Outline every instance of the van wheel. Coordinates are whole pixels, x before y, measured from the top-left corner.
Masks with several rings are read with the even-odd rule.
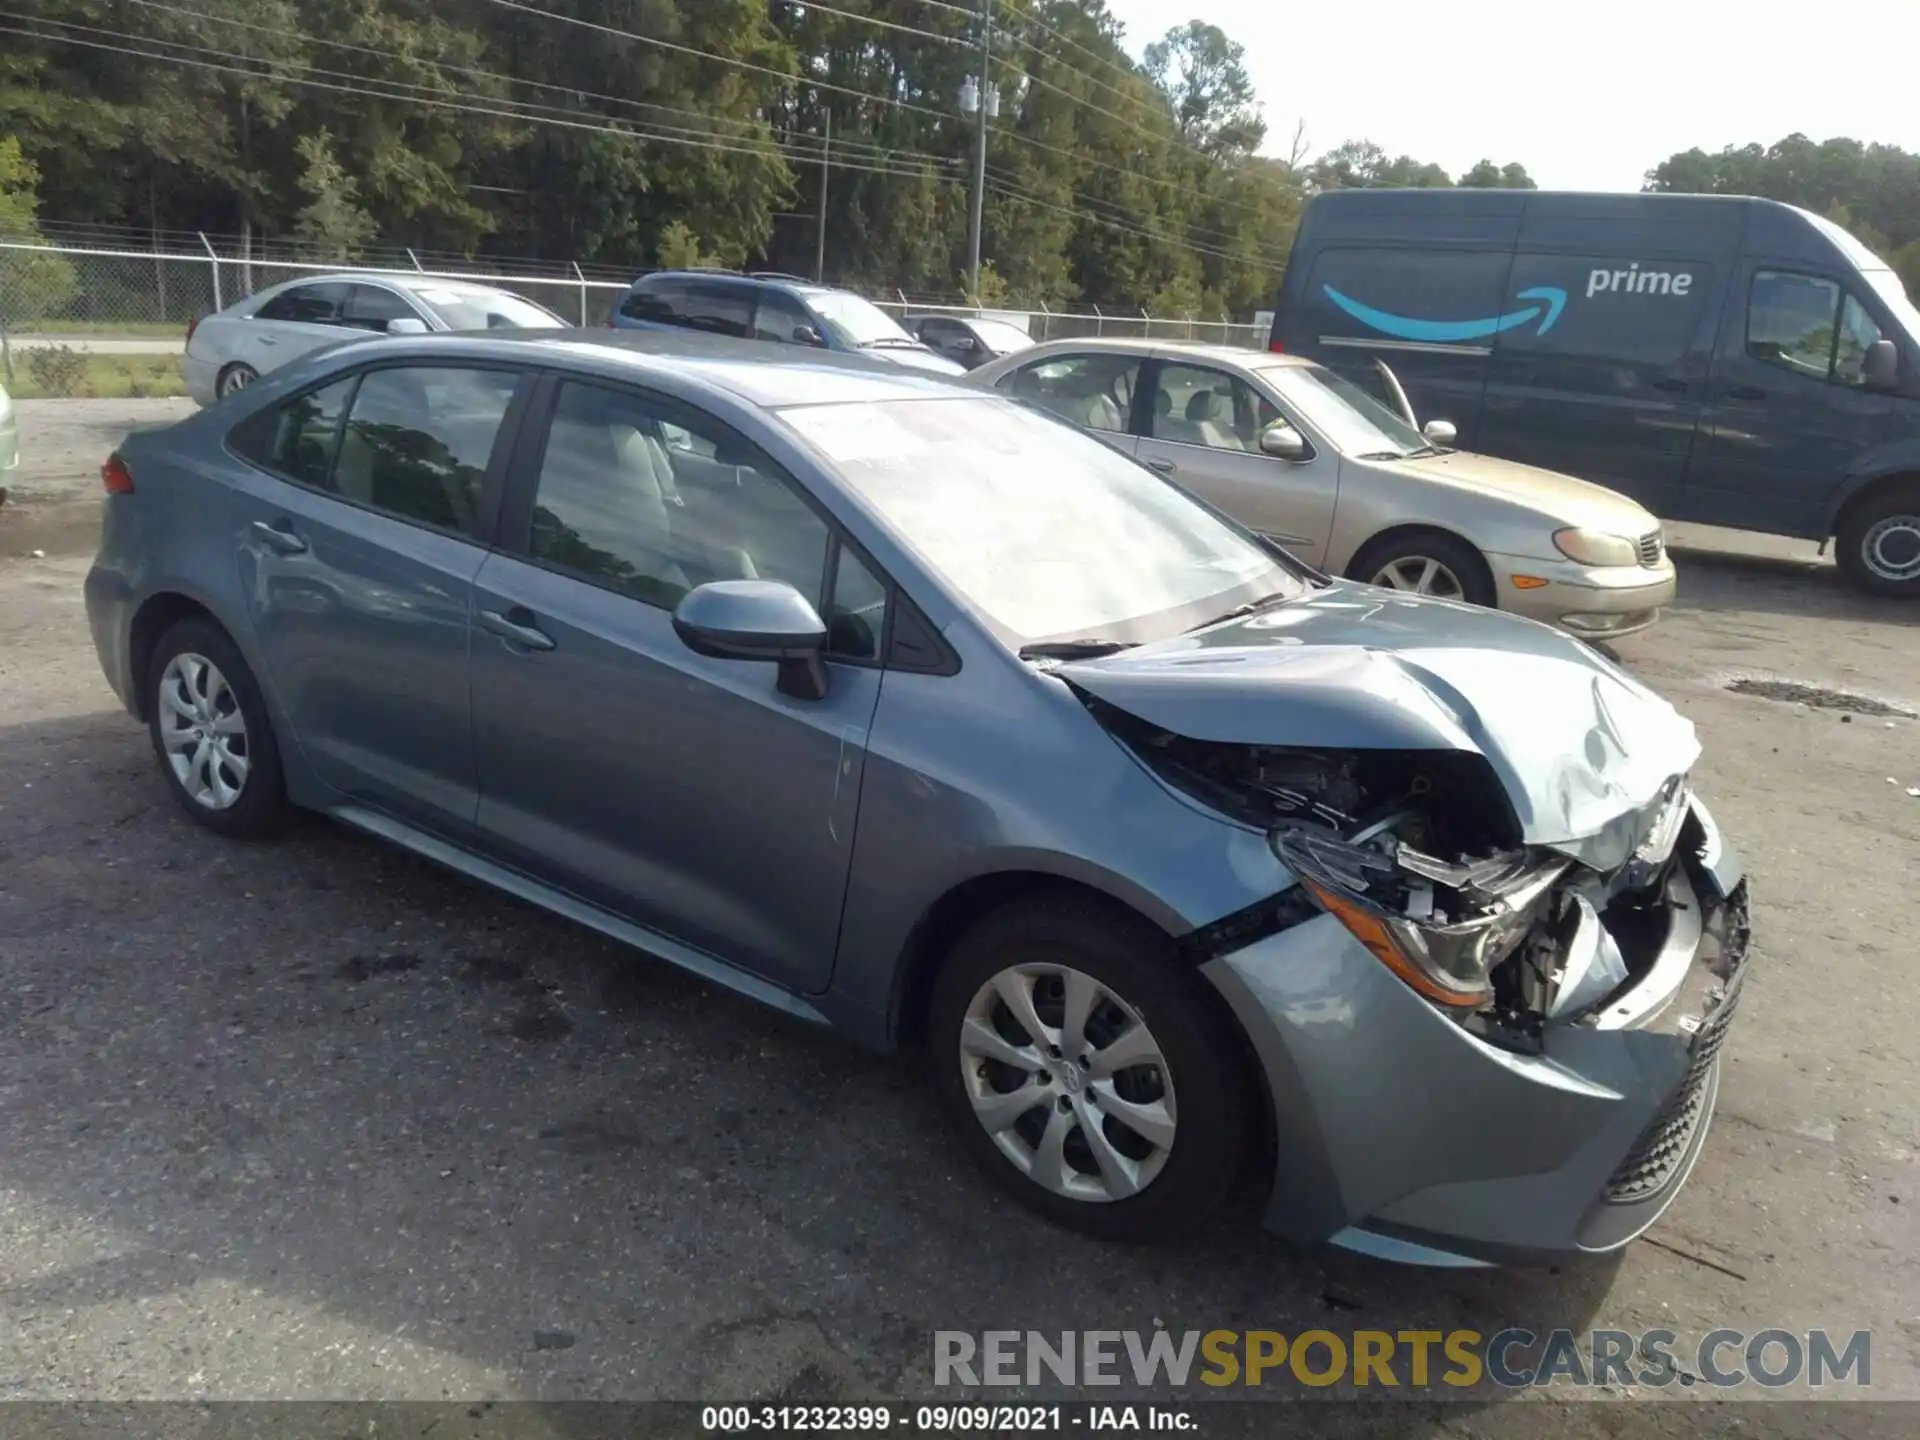
[[[940,1100],[978,1164],[1024,1204],[1066,1227],[1110,1240],[1155,1238],[1193,1227],[1234,1190],[1253,1149],[1256,1085],[1222,1008],[1211,1004],[1205,981],[1175,960],[1169,941],[1142,921],[1082,896],[1054,895],[1011,903],[982,917],[958,941],[937,977],[929,1005],[927,1057]]]
[[[1349,567],[1348,578],[1381,587],[1460,601],[1492,608],[1497,606],[1497,592],[1487,564],[1475,547],[1457,537],[1437,531],[1413,531],[1381,538],[1364,547]]]
[[[1885,487],[1853,505],[1839,527],[1836,557],[1839,567],[1853,585],[1870,593],[1901,598],[1920,598],[1920,483],[1909,482]]]

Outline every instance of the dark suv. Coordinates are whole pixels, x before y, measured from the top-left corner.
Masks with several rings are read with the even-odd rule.
[[[850,292],[785,276],[695,272],[658,272],[639,278],[609,319],[611,328],[686,329],[747,339],[864,354],[935,374],[963,375],[964,367],[934,353],[871,302]]]

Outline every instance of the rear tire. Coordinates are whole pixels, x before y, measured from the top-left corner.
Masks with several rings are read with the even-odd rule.
[[[1347,578],[1400,591],[1456,600],[1495,609],[1499,600],[1492,575],[1481,553],[1472,545],[1455,536],[1436,530],[1406,531],[1367,543],[1349,566]]]
[[[244,363],[233,363],[221,370],[216,380],[215,398],[225,398],[242,390],[259,378],[258,372],[252,367]]]
[[[929,1007],[927,1058],[940,1101],[978,1163],[1019,1201],[1067,1228],[1106,1239],[1156,1238],[1199,1224],[1232,1192],[1253,1152],[1258,1092],[1230,1020],[1193,969],[1179,962],[1169,941],[1145,922],[1089,897],[1056,894],[1012,903],[977,920],[953,948],[936,979]]]
[[[151,742],[169,787],[190,818],[209,829],[238,839],[261,838],[281,831],[291,815],[276,741],[258,685],[230,637],[213,621],[197,616],[179,620],[160,637],[144,681]]]
[[[1908,599],[1920,598],[1920,482],[1909,481],[1887,485],[1855,503],[1843,518],[1837,533],[1836,560],[1843,574],[1855,586],[1871,594]]]

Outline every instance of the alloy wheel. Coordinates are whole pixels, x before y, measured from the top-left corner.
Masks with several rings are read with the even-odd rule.
[[[1437,559],[1421,556],[1405,556],[1385,564],[1371,580],[1374,585],[1408,592],[1459,600],[1465,597],[1464,587],[1452,569]]]
[[[1861,557],[1867,569],[1880,580],[1897,583],[1908,583],[1920,578],[1920,514],[1887,515],[1871,527],[1861,541]]]
[[[217,666],[202,655],[183,651],[168,662],[160,677],[158,701],[160,735],[167,760],[182,789],[197,806],[216,811],[228,810],[242,798],[252,764],[246,722],[236,693]]]
[[[220,393],[222,397],[234,394],[246,388],[255,377],[253,371],[245,366],[235,366],[222,376],[220,386]]]
[[[958,1054],[963,1084],[977,1120],[1008,1161],[1042,1188],[1069,1199],[1096,1203],[1123,1200],[1149,1187],[1164,1167],[1176,1138],[1176,1106],[1172,1076],[1158,1042],[1137,1010],[1091,975],[1063,965],[1027,964],[1000,970],[976,991],[961,1027]]]

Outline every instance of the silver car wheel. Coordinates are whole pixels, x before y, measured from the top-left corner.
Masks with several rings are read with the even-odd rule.
[[[1420,556],[1407,556],[1386,563],[1373,578],[1371,583],[1382,587],[1457,600],[1465,598],[1464,587],[1452,570],[1439,560]]]
[[[1920,515],[1892,515],[1882,519],[1869,530],[1861,541],[1861,556],[1868,570],[1879,579],[1891,582],[1904,583],[1920,578]]]
[[[245,389],[256,377],[256,372],[244,364],[231,367],[221,375],[218,388],[219,396],[223,398]]]
[[[201,655],[185,652],[172,657],[161,675],[158,694],[159,730],[168,763],[185,793],[198,805],[215,812],[232,808],[242,797],[251,765],[247,728],[238,697],[218,667]]]
[[[1076,1201],[1111,1202],[1140,1193],[1163,1169],[1175,1142],[1176,1109],[1173,1079],[1156,1038],[1138,1012],[1122,998],[1086,973],[1061,965],[1030,964],[1003,969],[976,991],[961,1027],[958,1056],[963,1084],[977,1119],[1001,1152],[1023,1174],[1048,1191]]]

